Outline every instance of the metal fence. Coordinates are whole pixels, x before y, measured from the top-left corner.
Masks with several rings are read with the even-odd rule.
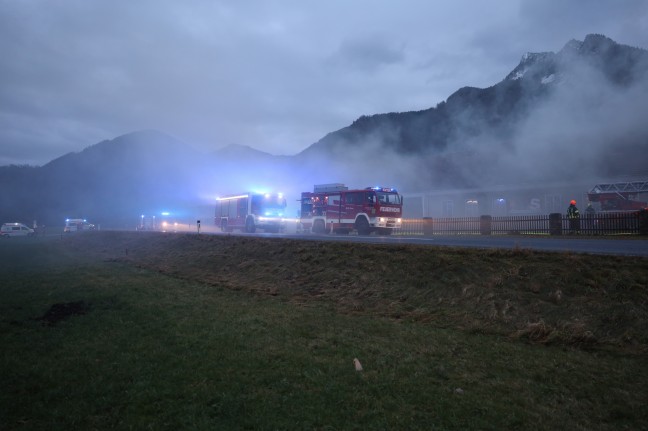
[[[590,235],[623,234],[637,234],[641,233],[640,226],[641,217],[639,213],[635,212],[631,213],[606,213],[599,215],[586,215],[578,220],[577,226],[572,226],[570,221],[566,219],[566,225],[563,225],[563,231],[573,233],[575,227],[577,233]]]
[[[576,219],[569,219],[566,215],[558,214],[496,217],[488,216],[475,217],[402,219],[402,228],[395,234],[408,235],[519,235],[608,235],[635,234],[648,235],[648,211],[633,212],[601,213],[592,215],[588,214]]]

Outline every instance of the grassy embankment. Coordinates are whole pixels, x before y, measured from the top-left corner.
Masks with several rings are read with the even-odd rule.
[[[14,238],[0,242],[0,340],[2,344],[0,429],[377,429],[648,429],[648,291],[648,263],[646,259],[512,251],[491,251],[257,239],[238,237],[95,232],[66,237]],[[364,371],[354,370],[353,358],[361,361]]]

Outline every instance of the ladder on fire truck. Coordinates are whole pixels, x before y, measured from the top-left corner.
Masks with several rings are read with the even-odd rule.
[[[636,182],[625,182],[609,183],[597,184],[590,190],[589,194],[616,193],[620,195],[624,193],[628,194],[647,193],[648,191],[648,181],[638,181]]]

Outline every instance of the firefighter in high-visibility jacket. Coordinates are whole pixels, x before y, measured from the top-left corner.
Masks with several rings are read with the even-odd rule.
[[[567,210],[567,215],[569,222],[570,233],[579,233],[580,229],[580,213],[576,205],[576,200],[571,200],[569,206]]]

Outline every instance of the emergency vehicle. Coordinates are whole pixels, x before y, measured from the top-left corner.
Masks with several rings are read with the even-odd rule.
[[[137,227],[137,231],[150,231],[157,230],[158,228],[156,216],[144,215],[143,213],[140,217],[139,223]]]
[[[21,236],[33,236],[35,233],[34,229],[30,228],[24,224],[15,222],[17,223],[5,223],[1,225],[0,232],[0,236],[4,237]]]
[[[173,214],[167,211],[156,214],[158,215],[146,215],[142,214],[140,217],[140,221],[137,227],[137,230],[144,231],[178,232],[178,231],[183,229],[186,225],[179,223]]]
[[[64,232],[68,233],[70,232],[74,232],[86,230],[95,230],[95,225],[90,223],[85,219],[66,219],[66,223],[64,228]]]
[[[390,235],[394,230],[402,227],[402,197],[394,188],[374,187],[350,190],[342,183],[329,184],[315,185],[313,192],[302,192],[301,197],[301,204],[300,221],[304,232],[321,233],[336,233],[347,234],[354,230],[360,235],[368,235],[374,232],[380,235]]]
[[[284,230],[286,221],[284,217],[287,204],[286,200],[282,193],[250,193],[241,194],[217,198],[217,203],[215,213],[215,225],[221,228],[222,232],[231,232],[235,229],[239,229],[244,232],[253,233],[259,228],[267,232],[277,233]]]
[[[588,198],[591,202],[600,204],[600,211],[612,211],[616,212],[641,210],[648,207],[648,203],[643,201],[636,200],[638,195],[648,197],[648,181],[637,181],[633,182],[604,183],[595,185],[587,194]]]

